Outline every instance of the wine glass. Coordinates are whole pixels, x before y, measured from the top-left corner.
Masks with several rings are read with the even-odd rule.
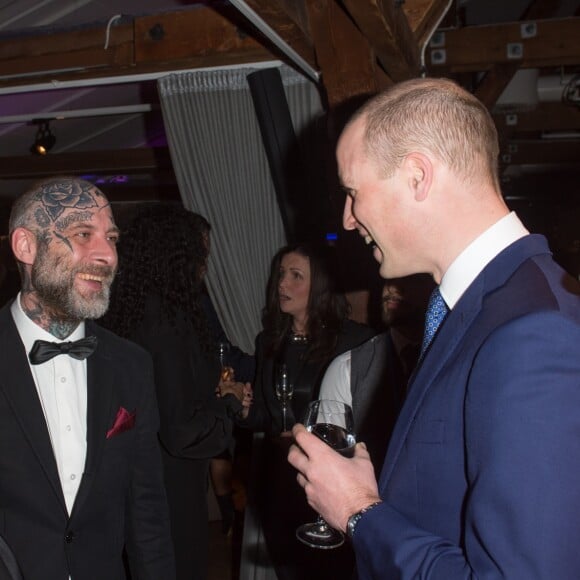
[[[219,342],[217,346],[218,356],[221,367],[220,379],[224,381],[229,381],[234,379],[234,372],[232,367],[226,364],[227,358],[228,353],[230,349],[230,344],[227,342]]]
[[[282,407],[283,423],[282,432],[287,431],[287,409],[293,395],[293,386],[289,378],[287,366],[286,364],[282,364],[278,367],[275,385],[275,391],[277,399],[280,401]]]
[[[354,421],[351,407],[344,402],[322,399],[311,402],[307,409],[304,422],[306,428],[345,457],[353,457],[356,440],[354,432]],[[297,528],[296,535],[299,540],[310,547],[322,549],[330,549],[340,547],[344,542],[344,534],[338,530],[331,528],[320,515],[315,522],[304,524]]]

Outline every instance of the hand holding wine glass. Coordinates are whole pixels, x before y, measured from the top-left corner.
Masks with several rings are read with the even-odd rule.
[[[342,455],[346,457],[353,457],[356,439],[354,432],[354,422],[351,407],[343,402],[322,399],[311,402],[308,407],[304,422],[306,428]],[[317,521],[300,526],[296,531],[297,538],[308,546],[321,549],[331,549],[341,546],[344,542],[344,533],[330,527],[319,515]]]
[[[226,342],[219,342],[217,346],[218,354],[219,361],[221,366],[220,380],[225,381],[234,381],[234,369],[226,363],[228,353],[230,348],[230,344]]]

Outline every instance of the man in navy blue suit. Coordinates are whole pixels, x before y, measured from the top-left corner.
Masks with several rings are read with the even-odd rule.
[[[487,110],[477,99],[452,82],[444,79],[416,79],[396,85],[368,102],[350,121],[339,140],[337,154],[340,176],[347,194],[343,220],[345,229],[356,229],[372,248],[383,278],[424,272],[432,274],[448,313],[420,360],[391,439],[378,484],[364,444],[358,444],[354,458],[344,458],[299,425],[294,428],[296,443],[288,454],[310,503],[331,525],[346,532],[353,539],[359,578],[452,580],[468,578],[550,579],[578,579],[580,566],[580,286],[554,263],[544,237],[530,234],[501,197],[497,171],[498,143],[495,127]]]

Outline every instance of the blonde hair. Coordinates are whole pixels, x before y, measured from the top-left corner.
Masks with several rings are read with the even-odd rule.
[[[486,179],[499,191],[499,183],[497,165],[499,148],[497,132],[492,118],[485,106],[475,97],[450,80],[423,78],[403,82],[374,97],[360,109],[349,123],[362,118],[365,124],[363,143],[365,152],[376,165],[381,177],[389,177],[408,154],[415,151],[431,154],[445,164],[461,178],[467,182],[471,182]]]

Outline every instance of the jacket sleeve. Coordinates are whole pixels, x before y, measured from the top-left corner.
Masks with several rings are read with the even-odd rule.
[[[219,400],[214,393],[219,381],[219,365],[216,361],[209,361],[193,335],[163,326],[140,337],[140,341],[150,353],[153,359],[155,384],[159,406],[160,422],[159,438],[166,451],[173,456],[193,459],[212,458],[228,448],[231,441],[233,425],[232,417],[240,406],[232,395]]]

